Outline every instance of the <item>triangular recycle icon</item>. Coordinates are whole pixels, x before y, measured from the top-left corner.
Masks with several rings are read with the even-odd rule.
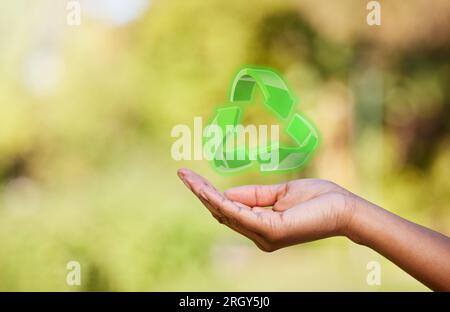
[[[260,171],[282,171],[301,168],[305,165],[319,144],[319,138],[318,131],[305,117],[298,113],[294,113],[291,118],[287,120],[296,103],[295,97],[281,76],[271,69],[254,67],[248,67],[240,70],[233,80],[229,96],[230,102],[227,106],[218,109],[216,115],[210,125],[219,127],[224,135],[222,143],[217,148],[212,159],[213,166],[220,172],[233,172],[242,170],[251,166],[253,161],[249,158],[250,152],[245,150],[245,146],[230,147],[225,144],[228,136],[235,135],[234,130],[230,131],[240,123],[242,111],[239,105],[253,100],[256,87],[261,91],[264,98],[264,105],[268,107],[281,122],[287,121],[285,131],[295,143],[293,146],[280,146],[279,142],[272,142],[267,146],[259,146],[255,152]],[[245,157],[235,157],[240,152]]]

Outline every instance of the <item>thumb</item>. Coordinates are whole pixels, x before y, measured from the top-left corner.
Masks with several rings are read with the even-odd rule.
[[[227,198],[233,201],[239,202],[245,205],[252,207],[256,206],[261,207],[273,206],[277,201],[285,195],[287,188],[286,184],[284,182],[283,184],[263,185],[250,185],[235,187],[227,190],[223,193]]]

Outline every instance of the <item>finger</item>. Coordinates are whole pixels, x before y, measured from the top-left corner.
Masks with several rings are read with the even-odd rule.
[[[180,178],[183,182],[194,194],[212,214],[214,218],[216,218],[219,223],[224,223],[224,216],[216,208],[209,204],[207,200],[201,196],[200,191],[203,187],[212,187],[210,183],[206,183],[202,180],[200,176],[187,169],[180,169],[177,173]]]
[[[219,223],[224,224],[231,229],[236,232],[248,238],[261,248],[264,248],[263,239],[260,235],[245,228],[234,222],[231,222],[230,219],[223,215],[216,207],[209,203],[208,199],[201,194],[202,191],[200,189],[200,195],[195,194],[199,199],[210,211],[212,215]],[[244,209],[251,209],[247,206],[238,202],[234,203]],[[258,208],[266,210],[268,209],[262,208]],[[203,187],[209,187],[208,185]]]
[[[225,217],[221,214],[219,210],[214,207],[206,200],[201,197],[197,197],[210,212],[215,219],[221,224],[227,221]]]
[[[265,207],[253,207],[250,209],[256,213],[268,213],[273,212],[273,210],[269,208]]]
[[[233,201],[234,204],[240,207],[250,209],[254,212],[257,213],[265,213],[272,212],[274,211],[270,208],[266,207],[260,207],[256,206],[254,207],[250,207],[246,205],[239,202]]]
[[[207,199],[201,194],[201,190],[205,188],[209,188],[213,190],[216,190],[208,181],[199,175],[187,169],[179,169],[178,174],[181,179],[186,186],[203,202],[202,197],[205,201]]]
[[[216,190],[212,184],[207,180],[199,175],[188,169],[181,169],[177,172],[179,176],[186,185],[199,199],[210,211],[213,216],[219,223],[223,223],[233,230],[249,238],[257,245],[264,250],[264,240],[259,234],[249,228],[247,228],[240,223],[234,218],[230,218],[230,216],[223,213],[222,209],[217,205],[217,201],[211,202],[206,194],[215,194],[216,198],[222,200],[226,200],[225,196]],[[241,203],[233,203],[238,206],[234,207],[239,210],[240,209],[245,210],[251,213],[250,207],[247,206]],[[251,216],[257,221],[255,215]]]
[[[222,215],[221,222],[218,220],[219,222],[224,224],[231,229],[240,234],[247,237],[255,243],[260,249],[264,249],[265,245],[263,237],[259,234],[243,227],[235,222],[230,222],[230,219]],[[261,211],[262,212],[266,212],[270,210],[270,209],[258,207],[251,208],[241,203],[237,202],[232,202],[236,205],[244,209],[250,209],[255,212]],[[201,200],[207,202],[210,207],[212,205],[201,198]],[[218,218],[213,215],[216,219]]]
[[[253,232],[248,229],[241,227],[237,226],[236,224],[223,222],[225,225],[234,231],[246,237],[251,240],[261,249],[267,249],[266,244],[263,237],[259,234],[255,232]]]
[[[191,190],[194,194],[203,204],[219,222],[222,223],[224,222],[224,219],[226,219],[220,211],[219,209],[209,203],[206,197],[201,194],[201,190],[202,188],[199,189],[194,191],[194,189],[191,189]]]
[[[258,206],[262,207],[271,206],[275,204],[286,192],[286,184],[275,184],[273,185],[249,185],[232,188],[225,191],[224,193],[227,198],[233,201],[237,201],[251,207]]]
[[[227,198],[222,194],[210,188],[203,188],[201,194],[213,207],[219,210],[221,214],[230,220],[238,225],[248,229],[254,232],[259,232],[261,228],[261,225],[255,212],[253,212],[250,208],[243,206],[239,206],[234,203]]]
[[[263,238],[257,233],[249,230],[239,225],[234,222],[230,222],[230,219],[222,215],[219,215],[212,211],[217,211],[209,202],[201,197],[199,198],[210,211],[214,218],[220,223],[225,225],[234,231],[248,238],[254,242],[260,248],[264,249]],[[237,202],[235,204],[243,208],[249,209],[249,207]],[[260,208],[263,209],[265,208]]]
[[[208,180],[201,176],[197,174],[191,170],[185,168],[181,168],[177,173],[180,178],[191,187],[193,187],[192,191],[196,191],[198,192],[201,187],[206,186],[208,186],[215,190],[216,189]]]
[[[233,201],[234,204],[242,208],[245,208],[250,209],[252,208],[248,206],[239,202]]]

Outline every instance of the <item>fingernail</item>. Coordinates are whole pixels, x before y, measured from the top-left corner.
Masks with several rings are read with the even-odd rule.
[[[185,173],[184,169],[180,169],[177,171],[177,175],[182,179],[184,177]]]

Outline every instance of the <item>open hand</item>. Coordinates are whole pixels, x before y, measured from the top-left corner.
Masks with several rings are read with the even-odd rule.
[[[206,179],[187,169],[178,170],[178,175],[187,186],[209,210],[218,221],[252,240],[261,250],[270,252],[286,246],[332,236],[346,235],[346,229],[354,207],[357,196],[333,183],[328,181],[317,179],[306,179],[294,180],[286,183],[270,185],[249,185],[232,188],[222,193],[215,189]]]
[[[206,179],[187,169],[180,169],[178,174],[185,184],[202,202],[217,220],[252,240],[263,251],[272,251],[291,245],[333,236],[343,235],[355,242],[369,247],[377,251],[432,289],[450,291],[450,238],[442,234],[404,219],[354,194],[331,182],[318,179],[301,179],[273,185],[251,185],[232,188],[222,193],[216,190]]]

